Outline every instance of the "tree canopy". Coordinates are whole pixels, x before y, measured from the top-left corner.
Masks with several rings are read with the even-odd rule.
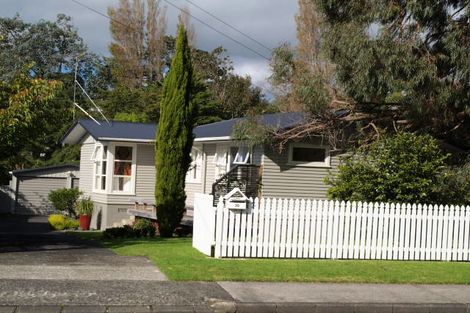
[[[375,124],[384,128],[396,126],[429,134],[463,148],[470,148],[470,53],[469,27],[470,13],[467,1],[460,0],[446,1],[369,1],[315,0],[315,4],[323,15],[326,25],[323,35],[326,52],[331,62],[335,64],[335,79],[340,86],[348,102],[357,110],[375,116]]]

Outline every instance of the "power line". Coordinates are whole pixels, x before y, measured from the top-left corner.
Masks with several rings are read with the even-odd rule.
[[[237,32],[247,38],[256,43],[267,50],[271,53],[272,49],[252,37],[233,26],[216,16],[212,13],[208,11],[196,4],[190,0],[184,0],[186,1],[197,8],[226,26]]]
[[[236,39],[229,35],[228,35],[212,26],[204,21],[196,17],[190,13],[190,12],[179,7],[167,0],[163,0],[164,2],[173,7],[190,16],[197,21],[221,35],[227,38],[249,50],[259,56],[269,61],[270,59],[264,55],[255,50]]]
[[[270,59],[264,55],[255,50],[241,42],[231,36],[226,34],[200,19],[194,16],[187,11],[175,5],[167,0],[162,0],[167,4],[187,14],[193,18],[197,21],[202,24],[223,36],[227,38],[249,50],[259,56],[269,61]],[[73,2],[97,14],[124,26],[133,29],[129,26],[113,18],[108,15],[93,8],[77,0],[70,0]]]

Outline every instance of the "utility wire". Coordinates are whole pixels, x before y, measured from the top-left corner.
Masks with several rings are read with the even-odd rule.
[[[223,24],[235,31],[259,45],[264,48],[271,53],[272,49],[249,35],[245,33],[228,23],[216,16],[212,13],[208,11],[196,4],[190,0],[184,0],[205,13],[218,21]]]
[[[221,35],[227,38],[249,50],[259,56],[269,61],[270,59],[264,55],[255,50],[229,35],[219,30],[202,20],[196,17],[191,14],[186,10],[175,5],[167,0],[162,0],[167,4],[187,14],[193,18],[200,23],[211,29]],[[124,26],[133,29],[129,26],[113,18],[108,15],[97,10],[77,0],[70,0],[73,2],[97,14]]]
[[[190,16],[197,21],[202,24],[223,36],[242,46],[247,49],[259,56],[269,61],[270,61],[270,59],[264,55],[255,50],[236,39],[229,35],[219,30],[207,23],[201,19],[198,18],[193,15],[188,11],[175,5],[169,1],[167,0],[163,0],[164,2],[173,7]],[[76,0],[71,0],[74,1]]]

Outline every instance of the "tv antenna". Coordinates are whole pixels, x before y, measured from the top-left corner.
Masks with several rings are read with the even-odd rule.
[[[82,107],[77,103],[76,98],[76,87],[78,86],[80,89],[86,96],[100,114],[109,125],[111,123],[110,122],[107,118],[102,111],[102,109],[97,105],[79,82],[77,79],[78,73],[79,58],[85,54],[83,52],[82,54],[77,56],[75,59],[75,66],[74,79],[73,100],[74,107],[73,114],[73,118],[75,121],[75,107],[78,107],[82,112],[96,123],[101,126],[101,123],[97,120]]]

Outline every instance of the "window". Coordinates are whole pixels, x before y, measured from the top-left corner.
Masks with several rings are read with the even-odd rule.
[[[191,149],[191,157],[192,161],[186,176],[186,180],[189,182],[199,182],[201,181],[202,173],[203,159],[203,155],[202,151],[196,148]]]
[[[214,157],[215,175],[215,179],[219,178],[227,172],[227,168],[228,164],[227,160],[228,156],[227,149],[229,148],[225,145],[220,145],[218,144],[216,149],[216,153]]]
[[[329,152],[327,148],[310,144],[298,143],[292,143],[289,147],[289,164],[310,166],[329,167]]]
[[[237,149],[237,151],[233,160],[233,164],[249,164],[250,162],[250,154],[251,156],[250,150],[248,146],[239,146]]]
[[[94,190],[102,191],[106,190],[106,185],[107,163],[107,146],[100,145],[96,145],[94,149],[93,155],[92,155],[94,163]]]
[[[126,192],[128,193],[133,192],[133,175],[134,151],[132,146],[115,146],[114,155],[113,186],[112,190],[119,192]]]

